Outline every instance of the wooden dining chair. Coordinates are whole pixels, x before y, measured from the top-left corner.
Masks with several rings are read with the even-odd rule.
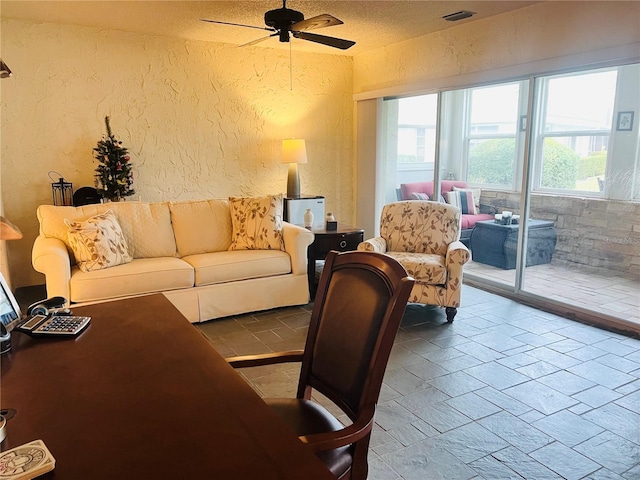
[[[317,455],[338,479],[365,480],[368,472],[367,456],[375,409],[389,356],[397,332],[414,282],[396,260],[383,254],[367,252],[330,252],[326,259],[316,296],[304,350],[229,358],[229,363],[235,367],[247,367],[286,362],[302,362],[296,399],[264,399],[272,408]],[[345,427],[323,407],[310,398],[313,389],[329,399],[347,415],[352,423]]]

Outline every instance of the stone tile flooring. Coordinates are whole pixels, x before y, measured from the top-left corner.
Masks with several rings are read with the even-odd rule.
[[[462,306],[453,324],[447,324],[442,309],[409,304],[392,352],[379,402],[370,449],[370,480],[429,479],[640,479],[640,341],[549,314],[465,285]],[[211,321],[197,326],[224,356],[302,348],[312,305]],[[299,368],[293,364],[241,370],[249,382],[262,396],[294,396]]]

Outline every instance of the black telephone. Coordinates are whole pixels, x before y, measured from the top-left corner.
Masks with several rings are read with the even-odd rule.
[[[32,304],[28,307],[26,312],[27,316],[40,315],[73,315],[70,309],[64,307],[67,302],[67,299],[61,296],[58,296],[38,301]]]

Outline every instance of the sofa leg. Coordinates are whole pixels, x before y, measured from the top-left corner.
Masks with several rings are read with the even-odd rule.
[[[452,323],[456,314],[457,314],[457,308],[451,307],[446,307],[445,309],[447,320],[448,323]]]

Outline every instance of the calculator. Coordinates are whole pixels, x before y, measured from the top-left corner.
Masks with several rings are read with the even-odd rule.
[[[75,336],[82,332],[90,323],[90,317],[84,316],[52,315],[54,316],[34,315],[25,322],[18,326],[16,330],[26,333],[30,335],[57,337],[71,336]]]

